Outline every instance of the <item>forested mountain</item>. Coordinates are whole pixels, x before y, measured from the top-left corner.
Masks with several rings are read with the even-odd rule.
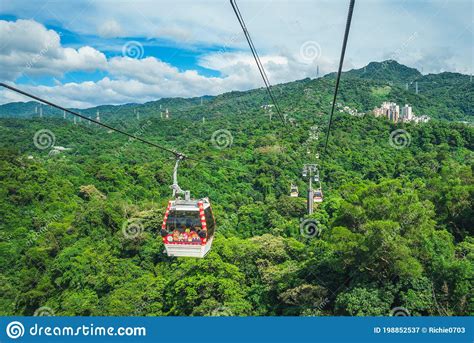
[[[437,119],[453,121],[473,121],[474,115],[473,103],[474,85],[470,76],[456,73],[446,73],[422,75],[418,70],[400,64],[392,59],[382,62],[371,62],[365,67],[344,72],[342,77],[341,100],[346,104],[364,112],[371,111],[383,101],[393,101],[402,105],[406,103],[410,104],[417,115],[427,115]],[[110,120],[127,118],[131,111],[138,111],[140,115],[158,116],[160,111],[179,111],[200,105],[201,101],[205,103],[214,103],[222,99],[241,97],[259,100],[265,100],[265,93],[258,90],[251,90],[244,92],[232,92],[217,96],[206,96],[187,99],[181,98],[166,98],[142,104],[128,104],[116,106],[100,106],[82,110],[82,114],[94,118],[98,110],[102,118],[106,117]],[[295,113],[305,111],[309,108],[303,100],[309,96],[318,101],[315,103],[320,106],[327,106],[331,99],[331,83],[336,73],[330,73],[324,77],[312,80],[306,79],[275,86],[275,90],[280,99],[288,105],[287,111]],[[35,102],[18,103],[0,104],[0,117],[20,117],[31,118],[39,116],[39,104]],[[57,117],[62,115],[61,111],[43,105],[43,117]],[[416,94],[416,84],[418,84],[418,94]]]
[[[167,109],[181,109],[195,105],[200,104],[201,97],[197,98],[166,98],[143,104],[125,104],[117,106],[111,105],[103,105],[86,109],[81,109],[69,108],[89,117],[95,118],[97,113],[112,117],[115,119],[126,118],[130,115],[130,111],[138,111],[139,113],[148,113],[157,109],[164,111]],[[0,105],[0,117],[9,118],[39,118],[40,114],[46,118],[56,118],[63,115],[62,111],[47,105],[41,104],[35,101],[30,101],[26,102],[14,102]],[[209,96],[202,96],[202,103],[206,102],[214,97]]]
[[[417,69],[408,67],[393,60],[388,60],[381,62],[371,62],[366,66],[359,69],[353,69],[344,73],[344,78],[357,78],[382,81],[400,84],[410,83],[422,77],[423,76]],[[327,77],[334,78],[337,73],[331,73],[325,76]]]
[[[344,79],[367,80],[378,82],[380,87],[373,90],[391,98],[402,104],[407,102],[414,106],[418,112],[440,119],[473,121],[474,111],[474,84],[471,76],[457,73],[445,72],[437,74],[422,75],[418,70],[400,64],[393,60],[380,62],[372,62],[363,68],[351,70],[342,74]],[[335,72],[325,76],[329,78],[335,78]],[[430,104],[427,109],[426,103]],[[418,94],[415,93],[418,87]]]
[[[261,107],[269,102],[264,89],[229,93],[203,99],[166,99],[141,105],[103,106],[100,110],[103,121],[160,144],[214,164],[185,160],[179,172],[180,185],[195,197],[210,196],[218,226],[212,250],[204,259],[167,258],[159,233],[165,207],[169,199],[173,158],[161,151],[95,126],[62,119],[62,114],[31,119],[19,118],[13,104],[0,121],[0,269],[0,307],[2,315],[31,315],[41,307],[58,315],[389,315],[394,308],[403,307],[412,315],[474,315],[473,288],[474,241],[473,236],[473,127],[467,124],[434,120],[424,124],[396,124],[369,114],[359,117],[337,112],[327,152],[323,148],[334,78],[326,77],[314,80],[306,79],[274,87],[274,91],[287,118],[287,126]],[[446,99],[428,96],[375,80],[349,76],[342,81],[339,102],[365,113],[385,100],[413,104],[415,112],[436,118],[463,119],[472,115],[451,102],[450,85],[430,90],[436,92],[446,91]],[[319,163],[325,199],[308,218],[304,197],[308,182],[300,176],[304,163]],[[138,233],[132,237],[123,233],[130,219],[140,222]],[[299,185],[300,198],[289,198],[290,183]],[[305,218],[317,221],[317,233],[303,226]],[[158,113],[168,106],[171,119],[162,119]],[[55,145],[72,149],[51,154]],[[402,132],[401,141],[392,139],[394,132]],[[472,98],[472,83],[465,90]],[[213,140],[216,132],[225,136]],[[138,120],[133,110],[140,108]]]

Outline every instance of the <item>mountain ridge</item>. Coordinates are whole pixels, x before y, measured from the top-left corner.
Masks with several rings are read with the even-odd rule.
[[[368,111],[379,105],[383,101],[394,101],[402,103],[409,103],[417,107],[419,111],[438,119],[451,120],[473,120],[474,112],[472,107],[474,88],[469,76],[458,73],[446,72],[435,74],[422,75],[417,69],[409,67],[392,60],[378,62],[370,62],[367,66],[343,72],[340,93],[340,99],[344,100],[347,94],[358,93],[353,105],[364,111]],[[130,103],[119,105],[101,105],[79,110],[84,114],[92,117],[99,110],[102,116],[115,116],[119,118],[126,118],[137,111],[143,114],[156,115],[167,108],[172,112],[188,110],[199,105],[203,102],[220,102],[239,98],[254,97],[260,99],[260,105],[268,103],[269,99],[262,95],[263,87],[249,90],[226,92],[215,96],[162,98],[141,104],[135,103]],[[317,89],[318,96],[322,98],[333,91],[333,83],[336,73],[329,73],[322,77],[313,79],[306,78],[272,86],[276,97],[285,102],[284,97],[292,96],[293,101],[287,101],[291,106],[285,110],[290,112],[303,106],[294,99],[307,100],[302,97],[301,92],[308,88]],[[0,105],[0,117],[14,117],[31,118],[38,115],[35,111],[36,101],[17,102]],[[49,110],[44,112],[44,116],[55,116],[62,115],[60,110]],[[364,89],[367,94],[353,91],[350,87]]]

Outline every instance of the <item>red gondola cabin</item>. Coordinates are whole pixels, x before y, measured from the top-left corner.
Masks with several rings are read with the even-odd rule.
[[[203,258],[209,251],[213,242],[215,227],[215,222],[210,203],[209,198],[204,198],[197,200],[186,200],[178,199],[169,201],[164,217],[162,225],[161,234],[168,256],[187,257],[194,257]]]

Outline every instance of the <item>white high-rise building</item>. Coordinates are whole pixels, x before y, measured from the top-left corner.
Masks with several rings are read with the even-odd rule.
[[[405,120],[409,121],[413,120],[413,116],[412,107],[407,104],[405,104],[405,105],[402,109],[402,116],[403,120]]]
[[[374,108],[373,113],[377,118],[381,116],[385,117],[391,121],[396,122],[400,121],[409,122],[424,123],[430,120],[430,117],[424,115],[419,117],[414,115],[412,107],[406,104],[401,108],[401,114],[400,111],[400,107],[396,103],[390,102],[383,102],[380,108]]]
[[[398,122],[400,111],[399,105],[398,105],[395,103],[391,103],[389,109],[389,119],[394,122]]]
[[[380,108],[376,108],[372,111],[375,115],[376,116],[383,116],[390,120],[394,122],[398,122],[400,118],[400,106],[393,102],[383,102]]]
[[[376,114],[385,116],[385,117],[394,122],[397,122],[399,118],[400,113],[400,109],[398,105],[396,103],[392,102],[383,102],[381,108],[376,111]]]

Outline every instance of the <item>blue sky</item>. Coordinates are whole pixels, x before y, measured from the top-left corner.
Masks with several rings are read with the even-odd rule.
[[[192,69],[196,70],[201,74],[205,76],[220,76],[219,71],[202,67],[198,63],[199,56],[219,51],[221,47],[212,45],[200,47],[182,47],[179,43],[169,39],[164,39],[156,38],[150,39],[142,36],[130,37],[109,37],[105,38],[92,34],[81,34],[69,30],[63,27],[55,19],[51,22],[43,23],[45,28],[57,32],[61,34],[61,45],[68,47],[79,48],[86,45],[92,46],[102,52],[107,58],[120,57],[123,55],[122,49],[125,44],[130,41],[138,42],[147,50],[143,57],[149,56],[153,56],[158,58],[164,62],[174,65],[181,71]],[[60,78],[61,82],[82,82],[88,80],[97,81],[104,77],[107,73],[99,71],[93,72],[84,72],[78,71],[66,73]],[[30,77],[24,76],[16,80],[20,84],[31,82],[30,78],[41,84],[54,84],[55,78],[49,75],[42,75],[41,77],[31,76]],[[19,19],[24,19],[13,15],[0,15],[0,20],[10,21],[14,22]]]
[[[228,1],[150,1],[77,0],[73,1],[21,0],[3,0],[0,4],[0,33],[2,37],[0,55],[0,79],[71,106],[86,107],[108,103],[145,102],[163,97],[213,95],[232,90],[242,90],[261,87],[262,83],[240,28]],[[357,0],[344,69],[360,68],[370,62],[393,59],[428,73],[450,71],[472,74],[473,46],[473,6],[471,1],[371,0]],[[239,5],[272,83],[286,82],[307,77],[317,77],[316,71],[318,66],[321,75],[336,69],[347,10],[348,1],[335,1],[265,0],[257,1],[239,0]],[[0,91],[0,103],[25,100],[10,92]]]

